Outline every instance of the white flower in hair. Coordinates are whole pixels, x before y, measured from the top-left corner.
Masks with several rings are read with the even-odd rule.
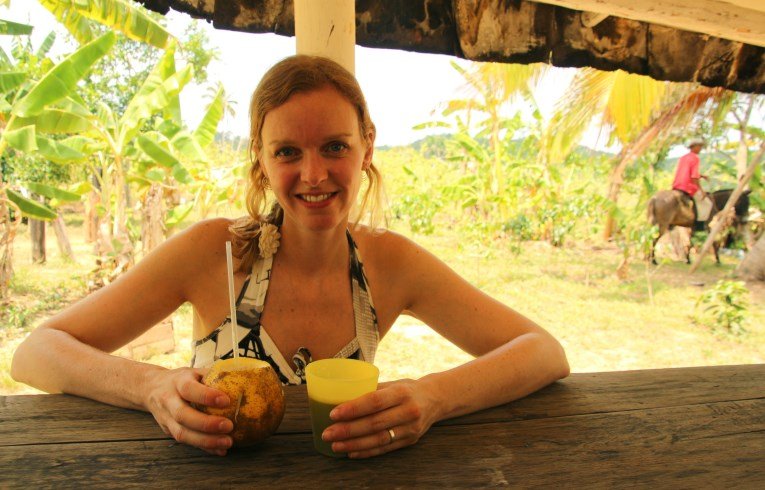
[[[280,235],[278,231],[278,227],[270,223],[262,223],[260,226],[260,232],[258,245],[260,252],[260,256],[263,258],[269,258],[275,254],[279,246]]]

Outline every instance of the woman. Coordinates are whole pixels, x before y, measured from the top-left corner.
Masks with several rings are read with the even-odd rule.
[[[372,161],[375,132],[363,95],[354,77],[334,62],[318,57],[295,56],[278,63],[266,74],[255,91],[251,105],[251,169],[247,203],[250,216],[235,222],[224,219],[205,220],[168,240],[117,281],[63,311],[35,330],[18,348],[12,364],[12,377],[46,391],[71,393],[118,406],[150,411],[164,431],[180,441],[223,456],[231,445],[232,423],[224,418],[200,413],[191,404],[226,406],[230,401],[223,393],[200,383],[201,376],[216,358],[232,356],[228,312],[225,241],[235,242],[235,286],[238,291],[238,352],[270,361],[284,383],[301,383],[304,363],[333,356],[354,357],[372,362],[377,344],[402,312],[420,319],[458,346],[478,358],[464,365],[417,379],[387,383],[375,392],[337,406],[323,438],[351,457],[370,457],[416,443],[434,422],[515,400],[569,374],[564,350],[554,338],[530,320],[475,289],[434,256],[402,236],[350,223],[350,216],[360,216],[377,192],[380,177]],[[195,312],[193,367],[170,370],[109,355],[188,301]],[[265,218],[267,188],[277,201]],[[360,207],[355,206],[364,180],[367,186]]]

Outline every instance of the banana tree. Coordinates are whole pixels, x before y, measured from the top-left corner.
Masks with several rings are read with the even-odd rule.
[[[128,227],[129,180],[137,168],[141,144],[151,140],[158,134],[156,130],[146,130],[152,126],[155,116],[168,123],[164,126],[177,125],[172,122],[181,116],[177,108],[178,95],[194,74],[190,65],[176,72],[174,62],[174,45],[171,45],[129,102],[123,114],[119,115],[104,103],[99,104],[91,120],[89,129],[80,135],[86,138],[81,140],[82,148],[93,156],[86,161],[97,183],[94,187],[102,213],[101,218],[106,225],[100,227],[97,248],[101,253],[114,253],[115,246],[132,248]],[[184,179],[187,172],[180,161],[170,164],[173,176],[177,179]],[[182,134],[176,138],[182,140]]]
[[[138,137],[137,144],[140,151],[138,158],[141,164],[133,175],[143,196],[143,226],[142,239],[145,252],[149,250],[165,238],[163,234],[179,224],[196,208],[203,213],[215,204],[228,200],[230,192],[234,191],[241,176],[235,174],[236,167],[212,169],[205,150],[211,145],[219,123],[226,111],[226,93],[220,85],[215,92],[198,127],[191,133],[170,121],[166,121],[155,131],[145,133]],[[180,186],[194,197],[183,202],[176,198],[180,195]],[[167,212],[165,204],[169,204]]]
[[[3,128],[0,138],[0,158],[10,158],[9,150],[38,154],[53,161],[70,163],[85,156],[69,145],[67,140],[48,137],[45,133],[68,132],[84,125],[83,116],[67,110],[79,82],[96,61],[106,54],[114,43],[114,33],[108,33],[81,47],[57,64],[46,58],[35,66],[48,68],[37,81],[32,71],[14,66],[6,53],[0,54],[0,61],[4,71],[0,76],[3,93],[0,111]],[[0,292],[5,291],[12,275],[12,244],[18,219],[23,215],[33,218],[45,220],[55,219],[56,214],[53,210],[31,199],[3,179],[0,190],[0,214],[6,228],[3,232],[5,250],[0,265]],[[38,53],[44,54],[53,42],[49,35]]]

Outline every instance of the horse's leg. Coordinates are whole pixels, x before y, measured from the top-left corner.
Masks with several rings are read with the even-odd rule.
[[[658,235],[657,236],[653,241],[650,251],[650,259],[652,264],[654,265],[658,265],[656,260],[655,257],[655,247],[659,240],[667,230],[666,228],[660,226]]]
[[[719,256],[719,251],[720,245],[717,241],[713,241],[713,248],[716,261],[716,265],[720,265],[721,264]]]
[[[689,228],[688,230],[687,241],[684,245],[685,254],[686,258],[686,262],[689,266],[691,263],[690,256],[690,252],[692,247],[692,243],[691,240],[693,233],[693,228]]]

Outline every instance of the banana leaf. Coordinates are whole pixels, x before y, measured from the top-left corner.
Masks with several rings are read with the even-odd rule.
[[[84,180],[79,182],[71,188],[71,192],[75,193],[81,196],[89,192],[93,189],[93,185],[88,180]]]
[[[7,189],[6,192],[7,197],[18,206],[24,216],[40,220],[48,221],[56,218],[57,214],[56,212],[43,204],[25,197],[19,193],[11,189]]]
[[[52,13],[72,34],[80,43],[91,42],[93,35],[86,18],[112,29],[118,30],[131,39],[149,44],[161,49],[165,48],[172,37],[168,31],[153,19],[139,6],[131,2],[123,0],[39,0],[42,5]]]
[[[153,161],[164,167],[172,168],[179,163],[178,159],[158,142],[146,135],[140,135],[137,139],[137,143],[142,152]]]
[[[29,153],[37,151],[35,125],[28,125],[14,130],[6,130],[3,135],[4,138],[12,148],[27,153]]]
[[[148,180],[152,182],[163,182],[165,178],[165,172],[160,169],[155,167],[156,168],[149,169],[143,176]]]
[[[165,227],[170,228],[179,224],[189,215],[193,208],[194,202],[191,202],[179,205],[170,210],[167,217],[165,221]]]
[[[193,182],[193,179],[190,173],[179,163],[172,168],[173,176],[178,183],[185,184],[189,184]]]
[[[51,31],[46,37],[43,42],[38,49],[36,53],[37,58],[42,58],[46,57],[56,39],[56,35],[55,31]]]
[[[28,73],[21,71],[7,71],[3,72],[0,72],[0,93],[6,94],[12,91],[24,83],[24,82],[28,77]]]
[[[192,135],[185,131],[180,131],[175,134],[171,140],[173,147],[177,149],[180,154],[187,160],[195,162],[207,162],[207,156],[196,139]]]
[[[77,133],[88,130],[92,125],[88,118],[79,115],[60,108],[49,108],[44,110],[36,116],[32,117],[21,117],[13,120],[11,127],[7,128],[11,130],[24,126],[33,125],[36,127],[36,131],[44,133],[57,134]]]
[[[120,130],[119,141],[121,146],[135,137],[144,121],[157,112],[161,111],[170,104],[173,96],[177,95],[193,76],[193,68],[188,65],[181,70],[159,84],[149,93],[145,95],[139,93],[131,100],[119,121]]]
[[[171,97],[168,105],[164,108],[163,113],[164,119],[172,122],[179,126],[183,126],[183,122],[181,112],[181,106],[179,94],[176,94]],[[166,52],[165,58],[165,62],[161,63],[159,67],[161,71],[160,75],[162,80],[166,79],[173,75],[176,71],[175,59],[174,55],[176,47],[175,41],[171,41],[168,45],[167,51],[172,52],[168,55]]]
[[[27,35],[31,34],[33,30],[33,26],[0,19],[0,35]]]
[[[38,115],[47,106],[52,104],[65,97],[75,90],[80,79],[84,77],[94,63],[111,50],[116,38],[113,32],[108,32],[94,41],[80,48],[51,69],[37,82],[25,96],[14,105],[13,112],[16,116],[27,117]]]
[[[70,147],[64,143],[54,140],[39,136],[35,139],[37,140],[38,152],[45,158],[56,163],[75,163],[85,159],[86,155],[73,148]]]
[[[81,15],[76,11],[72,9],[64,2],[45,0],[40,0],[39,3],[53,14],[57,19],[80,44],[85,44],[93,40],[94,36],[94,32],[91,26],[90,21]]]
[[[50,139],[37,135],[34,124],[14,130],[5,132],[4,136],[9,145],[15,149],[27,153],[38,153],[47,159],[57,163],[68,163],[81,160],[86,156],[76,149],[69,146],[66,143]]]
[[[214,139],[218,125],[223,116],[224,108],[224,102],[225,92],[221,83],[219,86],[213,99],[208,106],[204,116],[194,132],[194,136],[199,145],[203,148],[207,147]]]
[[[71,192],[44,184],[29,182],[24,184],[27,189],[39,195],[52,199],[57,199],[58,201],[69,202],[76,202],[81,200],[82,196],[79,194]]]

